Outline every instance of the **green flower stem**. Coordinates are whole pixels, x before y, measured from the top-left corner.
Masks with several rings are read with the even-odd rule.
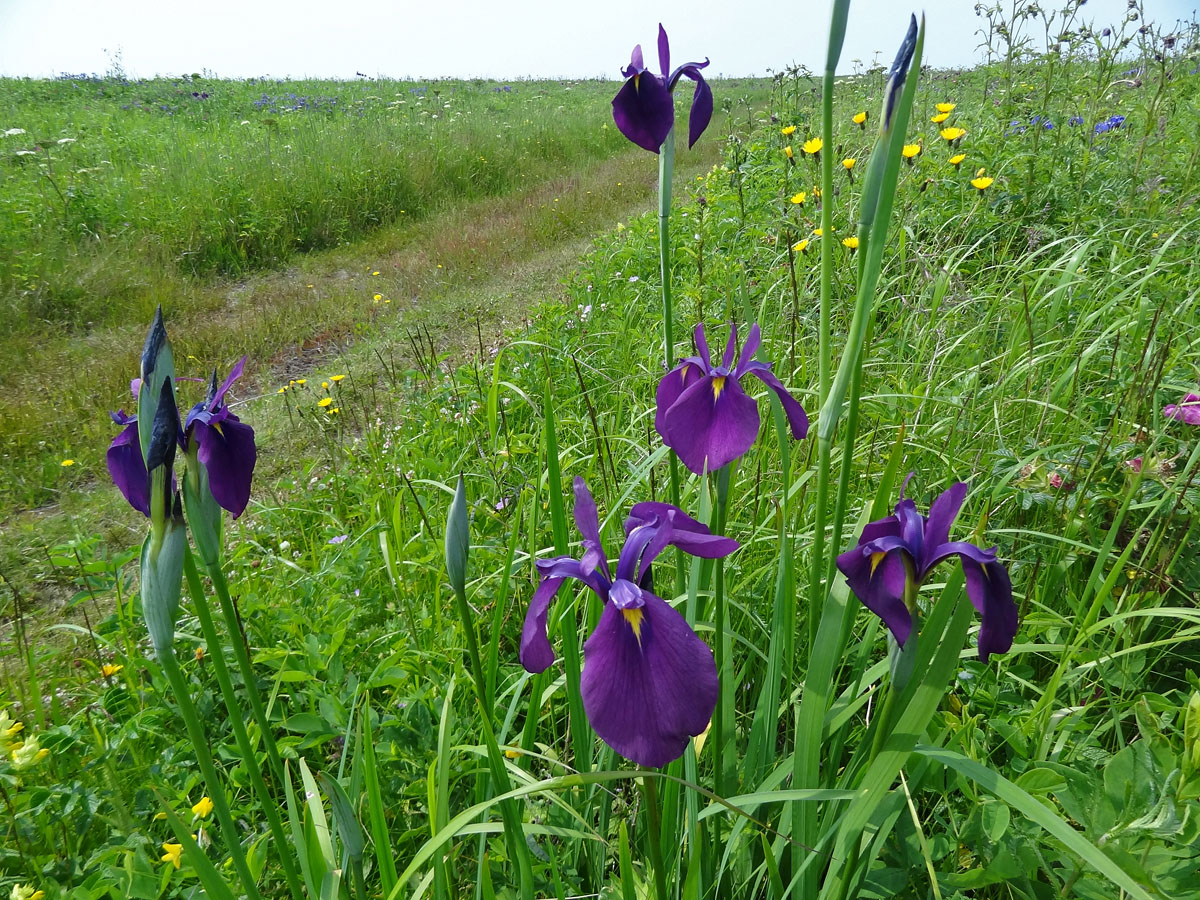
[[[243,638],[241,624],[232,600],[226,578],[219,562],[214,564],[205,560],[205,567],[217,595],[248,700],[253,718],[258,727],[273,776],[281,786],[286,778],[282,762],[278,752],[270,722],[260,696],[246,643]]]
[[[228,850],[248,900],[260,900],[260,895],[252,875],[231,813],[222,782],[214,765],[208,743],[208,739],[191,699],[188,685],[179,666],[173,647],[158,655],[159,663],[167,678],[187,730],[189,739],[193,746],[205,785]]]
[[[726,621],[724,597],[724,558],[717,558],[715,562],[715,574],[714,593],[715,663],[718,675],[718,696],[713,718],[711,738],[714,742],[714,794],[725,796],[724,786],[725,721],[725,707],[728,696],[730,678],[726,668]],[[731,477],[731,465],[726,465],[715,473],[716,489],[716,501],[710,530],[715,534],[724,534]]]
[[[660,149],[659,156],[659,246],[661,293],[663,313],[664,373],[671,370],[674,358],[673,304],[672,300],[670,250],[670,212],[672,200],[672,184],[675,149],[675,134],[673,126]],[[674,451],[669,451],[669,500],[672,505],[680,506],[680,477],[678,460]],[[675,552],[676,570],[676,594],[682,594],[686,588],[686,570],[682,551],[676,548]]]
[[[184,557],[184,572],[204,638],[211,651],[209,658],[216,676],[240,753],[245,762],[250,781],[267,821],[280,858],[291,895],[298,900],[304,897],[302,886],[279,815],[279,805],[266,786],[243,720],[243,710],[239,706],[222,648],[207,601],[193,555],[189,548]],[[240,642],[240,635],[236,634],[231,636],[235,643]],[[247,683],[247,692],[254,692],[253,686]]]
[[[666,875],[660,842],[661,818],[656,782],[658,773],[651,770],[651,775],[640,780],[648,818],[647,838],[650,858],[655,884],[657,900],[668,900]]]

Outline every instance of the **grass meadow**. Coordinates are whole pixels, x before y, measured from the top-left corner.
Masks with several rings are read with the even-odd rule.
[[[26,129],[1,143],[0,289],[13,323],[5,370],[6,494],[5,631],[0,687],[0,888],[19,900],[127,898],[910,898],[1200,898],[1200,485],[1200,428],[1187,397],[1199,392],[1200,36],[1194,23],[1089,23],[1074,1],[1061,11],[981,16],[988,62],[966,72],[920,69],[920,51],[889,131],[879,121],[894,82],[879,68],[832,78],[793,67],[760,84],[711,82],[717,114],[695,149],[677,161],[666,268],[675,306],[670,363],[692,354],[692,327],[702,322],[714,351],[757,322],[763,359],[813,420],[807,438],[795,440],[776,393],[744,379],[762,414],[753,447],[722,470],[695,474],[675,464],[656,427],[656,390],[664,374],[660,225],[651,208],[657,157],[625,142],[609,113],[618,84],[288,84],[70,79],[7,85],[0,124]],[[669,765],[635,765],[597,737],[579,669],[597,666],[610,597],[566,584],[546,612],[551,643],[562,658],[538,674],[521,666],[523,619],[551,559],[593,552],[572,521],[572,480],[580,477],[596,499],[598,536],[614,560],[635,503],[667,500],[740,546],[720,561],[665,550],[646,582],[713,651],[721,685],[711,721]],[[203,379],[251,351],[251,375],[231,388],[229,409],[255,429],[260,456],[246,513],[223,524],[224,556],[202,572],[187,561],[182,604],[160,648],[138,571],[145,522],[109,485],[102,461],[155,304],[164,303],[179,376]],[[1011,647],[984,657],[974,583],[951,561],[917,579],[911,554],[900,577],[915,630],[902,647],[833,567],[869,522],[888,518],[902,493],[922,511],[957,481],[970,485],[949,540],[997,548],[1020,619]],[[70,341],[90,348],[71,373],[42,350]],[[872,220],[877,172],[895,178],[894,204]],[[203,398],[203,385],[179,384],[184,407]],[[104,373],[87,391],[52,385],[89,376]],[[677,100],[676,129],[688,113],[689,84]]]

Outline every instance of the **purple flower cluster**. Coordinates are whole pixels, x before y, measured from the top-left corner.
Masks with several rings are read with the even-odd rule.
[[[310,97],[289,93],[274,98],[265,93],[258,99],[253,102],[254,107],[260,110],[265,109],[272,113],[299,111],[303,110],[314,111],[331,111],[337,109],[339,101],[336,97]]]
[[[1068,121],[1069,126],[1073,127],[1084,124],[1084,119],[1081,115],[1076,115],[1071,117]]]
[[[1125,121],[1126,117],[1122,115],[1114,115],[1105,120],[1094,125],[1094,134],[1102,134],[1121,127]]]

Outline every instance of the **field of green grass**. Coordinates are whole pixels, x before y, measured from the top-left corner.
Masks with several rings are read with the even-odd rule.
[[[459,134],[410,93],[369,103],[366,86],[306,85],[305,97],[353,96],[360,118],[320,106],[241,124],[225,83],[192,83],[170,103],[180,135],[255,133],[258,148],[227,176],[239,191],[290,142],[309,141],[290,165],[327,153],[330,204],[346,209],[334,241],[296,242],[290,224],[243,258],[236,240],[183,260],[202,226],[169,232],[166,170],[101,182],[113,210],[139,196],[154,210],[111,254],[162,252],[163,285],[187,285],[177,313],[164,303],[179,376],[202,378],[250,351],[255,375],[233,386],[230,409],[256,429],[259,459],[247,512],[225,523],[223,564],[187,574],[169,657],[153,652],[144,621],[137,552],[146,524],[104,480],[103,452],[118,429],[101,416],[123,401],[156,296],[145,284],[106,295],[77,368],[103,370],[103,392],[6,383],[6,400],[34,420],[47,397],[93,419],[74,434],[55,416],[35,477],[16,436],[4,465],[37,481],[4,495],[11,510],[60,493],[53,508],[13,514],[5,525],[0,577],[8,592],[0,692],[0,890],[24,899],[304,897],[905,898],[1200,898],[1200,417],[1186,398],[1200,392],[1200,173],[1200,32],[1133,21],[1088,30],[1074,2],[1059,46],[1041,53],[1022,43],[1020,25],[990,14],[992,61],[971,71],[913,71],[892,158],[879,130],[887,72],[830,78],[832,140],[822,136],[822,78],[794,69],[763,85],[712,83],[718,115],[695,149],[677,160],[668,270],[674,301],[670,362],[693,354],[692,327],[702,322],[714,352],[757,322],[772,370],[813,421],[804,440],[791,437],[777,394],[743,378],[762,415],[754,446],[725,470],[695,475],[675,464],[656,426],[656,390],[664,373],[659,220],[650,212],[657,158],[624,142],[607,111],[618,85],[464,86]],[[536,675],[521,666],[522,624],[548,559],[595,552],[571,518],[575,477],[596,497],[599,538],[615,563],[634,503],[669,500],[740,545],[719,563],[664,552],[648,583],[714,651],[721,686],[710,726],[665,767],[636,766],[597,737],[579,669],[596,666],[610,597],[566,584],[547,613],[555,664]],[[1012,646],[980,660],[980,624],[956,559],[917,581],[909,556],[903,598],[921,628],[901,648],[832,566],[870,521],[888,518],[903,493],[922,511],[957,481],[969,488],[948,539],[996,549],[1020,617]],[[69,332],[84,271],[105,253],[46,215],[40,245],[7,229],[4,292],[29,337],[23,361],[52,378],[62,364],[32,359],[39,320]],[[460,162],[511,154],[501,183],[449,182],[409,226],[351,161],[368,152],[377,173],[391,153],[357,146],[358,123]],[[897,171],[890,231],[870,219],[873,163],[890,157]],[[494,104],[515,127],[503,146],[480,153],[486,117]],[[14,163],[5,176],[47,206],[48,178]],[[281,177],[261,202],[289,209],[301,189]],[[68,90],[59,82],[23,85],[28,101]],[[134,86],[87,83],[89,90],[136,100]],[[845,360],[846,402],[827,401]],[[104,147],[138,138],[111,124]],[[182,383],[182,406],[203,398],[200,385]],[[541,103],[533,132],[515,122]],[[167,113],[136,111],[130,130]]]

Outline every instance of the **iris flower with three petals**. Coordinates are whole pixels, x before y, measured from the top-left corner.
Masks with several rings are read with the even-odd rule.
[[[938,563],[952,556],[958,556],[963,568],[967,594],[982,619],[978,640],[978,655],[985,663],[991,653],[1004,653],[1010,648],[1018,626],[1018,611],[1012,597],[1011,582],[1005,567],[998,562],[995,548],[985,550],[967,542],[949,541],[949,530],[967,494],[967,484],[960,482],[947,489],[933,502],[928,518],[918,512],[913,501],[902,496],[891,516],[866,524],[856,546],[837,557],[837,566],[860,601],[882,619],[899,645],[903,646],[912,632],[915,609],[910,607],[916,590]]]
[[[645,66],[641,45],[635,45],[630,64],[622,73],[627,80],[612,102],[614,120],[619,130],[632,142],[656,154],[673,128],[675,115],[672,94],[680,78],[685,76],[696,82],[689,118],[689,147],[694,145],[709,123],[713,112],[713,94],[699,70],[709,65],[708,58],[703,62],[687,62],[671,71],[669,43],[666,32],[660,23],[658,37],[658,53],[662,75],[654,75]]]
[[[582,478],[574,479],[574,514],[584,550],[581,560],[566,555],[536,562],[542,579],[527,610],[520,642],[520,661],[529,672],[539,673],[550,667],[555,657],[547,636],[549,603],[568,578],[583,582],[605,603],[597,626],[585,644],[580,688],[585,712],[596,733],[620,755],[645,766],[663,766],[682,755],[690,737],[700,734],[707,728],[717,701],[718,679],[712,651],[692,630],[682,615],[652,591],[651,564],[669,545],[706,560],[727,556],[739,547],[737,541],[717,535],[670,503],[646,502],[635,504],[624,524],[625,541],[613,572],[602,544],[596,505]]]
[[[742,377],[752,375],[765,383],[780,398],[794,438],[802,439],[807,435],[808,421],[805,411],[771,371],[770,364],[753,360],[761,342],[760,326],[754,324],[735,364],[737,333],[734,325],[720,365],[713,365],[702,323],[695,328],[694,336],[699,355],[685,358],[660,381],[657,389],[655,427],[666,445],[672,448],[687,468],[697,474],[718,469],[744,454],[753,443],[758,433],[760,421],[757,402],[745,392],[740,383]]]

